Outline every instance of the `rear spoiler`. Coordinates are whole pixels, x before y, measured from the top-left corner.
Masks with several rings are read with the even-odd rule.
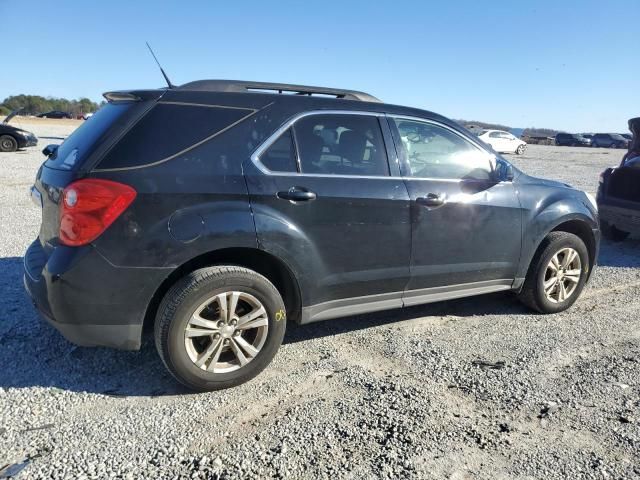
[[[135,102],[149,100],[157,100],[168,90],[167,89],[147,90],[140,90],[118,91],[107,92],[102,95],[109,103],[116,103]]]

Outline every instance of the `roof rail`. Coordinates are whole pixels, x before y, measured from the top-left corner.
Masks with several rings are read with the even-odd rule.
[[[312,96],[316,95],[333,97],[338,99],[342,99],[372,102],[382,102],[378,98],[363,92],[348,90],[331,88],[286,84],[263,82],[228,80],[200,80],[187,83],[177,87],[177,90],[208,91],[214,92],[267,93],[290,94],[308,96]]]

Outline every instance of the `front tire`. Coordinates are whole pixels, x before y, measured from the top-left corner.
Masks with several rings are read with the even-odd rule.
[[[272,283],[263,276],[251,270],[235,266],[219,266],[196,270],[178,281],[166,294],[159,307],[155,324],[155,343],[160,356],[167,369],[181,383],[194,391],[212,391],[236,386],[248,381],[257,375],[271,362],[282,342],[286,328],[286,316],[284,303],[278,291]]]
[[[9,135],[2,135],[0,138],[0,152],[15,152],[18,148],[18,142],[13,136]]]
[[[517,148],[515,153],[519,155],[525,154],[524,153],[526,149],[526,146],[524,145],[519,145]]]
[[[541,313],[555,313],[563,311],[572,306],[579,296],[588,277],[590,267],[588,251],[583,241],[576,235],[566,232],[551,232],[542,242],[532,261],[522,290],[519,295],[520,301],[529,307]]]

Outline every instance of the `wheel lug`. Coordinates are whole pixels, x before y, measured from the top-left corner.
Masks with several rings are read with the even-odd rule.
[[[224,341],[224,345],[229,345],[230,341],[229,343],[229,339],[225,339]]]
[[[224,322],[221,320],[217,322],[217,323],[218,328],[222,328],[220,327],[224,326]]]
[[[220,334],[218,333],[217,332],[214,336],[215,340],[216,339],[220,338]]]
[[[234,336],[236,336],[236,337],[241,335],[241,331],[239,330],[238,330],[234,332]]]
[[[237,321],[236,320],[232,320],[231,323],[232,326],[236,326],[237,325]]]

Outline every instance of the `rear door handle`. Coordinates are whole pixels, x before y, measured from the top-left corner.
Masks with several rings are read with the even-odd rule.
[[[297,202],[310,201],[315,200],[317,197],[316,193],[305,189],[300,187],[292,187],[287,191],[281,191],[276,194],[279,199],[288,200],[293,202]]]
[[[441,206],[445,204],[445,200],[444,196],[439,195],[430,193],[425,197],[420,197],[416,198],[416,203],[422,206],[429,207],[437,207]]]

